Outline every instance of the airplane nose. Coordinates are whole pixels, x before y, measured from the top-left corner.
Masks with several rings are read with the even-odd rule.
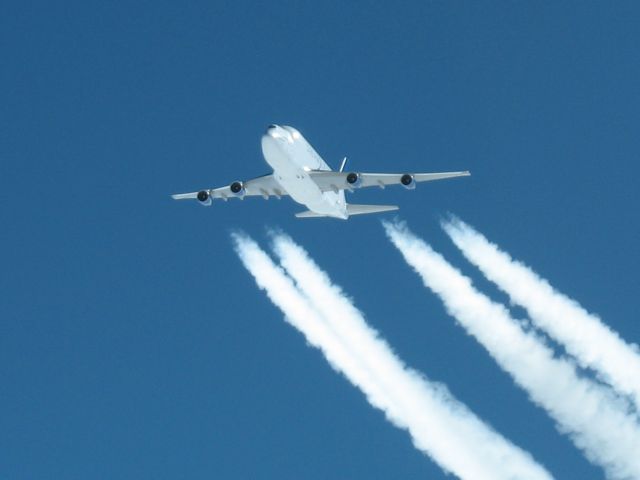
[[[266,131],[266,135],[275,139],[284,140],[288,139],[287,138],[288,132],[278,125],[272,124],[268,126]]]
[[[292,143],[293,139],[289,131],[284,127],[277,125],[268,125],[265,136],[269,137],[282,142]]]

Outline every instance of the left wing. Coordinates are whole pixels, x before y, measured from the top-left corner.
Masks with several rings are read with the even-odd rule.
[[[307,173],[316,183],[322,191],[330,191],[351,190],[367,187],[376,186],[383,188],[388,185],[393,185],[400,184],[407,188],[415,188],[415,183],[438,180],[470,175],[470,171],[433,173],[394,173],[390,174],[386,173],[368,173],[325,171],[311,171]]]
[[[265,199],[271,196],[281,197],[287,194],[276,181],[272,173],[243,182],[234,182],[227,186],[187,193],[177,194],[171,195],[175,200],[192,199],[196,199],[205,204],[210,204],[212,199],[220,198],[226,201],[228,198],[242,198],[246,196],[263,196]]]

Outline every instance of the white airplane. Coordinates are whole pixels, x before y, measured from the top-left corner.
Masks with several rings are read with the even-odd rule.
[[[409,189],[414,189],[417,182],[429,181],[470,175],[469,171],[434,173],[374,173],[344,172],[346,157],[342,162],[339,171],[333,171],[299,132],[290,126],[270,125],[262,137],[261,144],[265,160],[273,169],[273,173],[242,182],[236,181],[227,186],[188,193],[171,195],[175,200],[196,199],[202,204],[207,206],[211,205],[213,199],[243,198],[247,196],[261,196],[267,199],[271,196],[280,197],[288,195],[296,202],[305,206],[309,209],[295,215],[299,218],[320,217],[332,217],[347,220],[349,216],[397,210],[397,205],[366,205],[350,204],[345,201],[344,191],[373,186],[383,188],[388,185],[400,184]]]

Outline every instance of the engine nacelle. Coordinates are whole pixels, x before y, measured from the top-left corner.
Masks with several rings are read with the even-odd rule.
[[[212,200],[210,196],[208,191],[202,190],[204,191],[199,191],[197,194],[197,199],[201,205],[205,206],[209,206],[212,204]]]
[[[242,182],[236,181],[237,182],[233,182],[230,186],[230,190],[233,195],[240,198],[244,197],[244,196],[246,192],[245,188]]]
[[[351,172],[347,174],[346,179],[347,184],[352,188],[358,188],[360,187],[362,183],[362,179],[360,174],[353,172]]]
[[[414,178],[413,175],[409,174],[403,174],[400,179],[400,183],[407,189],[411,190],[416,188],[416,183]]]

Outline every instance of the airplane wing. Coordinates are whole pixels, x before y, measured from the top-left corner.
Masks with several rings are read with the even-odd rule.
[[[376,186],[383,188],[389,185],[394,185],[399,184],[411,189],[415,187],[415,183],[438,180],[470,175],[469,171],[432,173],[369,173],[326,171],[312,171],[308,173],[322,191],[330,191],[351,190],[367,187]]]
[[[212,199],[220,198],[226,201],[230,198],[242,198],[246,196],[263,196],[265,199],[271,196],[281,197],[287,194],[276,181],[272,173],[243,182],[234,182],[229,185],[222,187],[210,189],[205,189],[195,192],[175,194],[171,197],[177,200],[190,199],[196,199],[205,204],[210,204]]]

